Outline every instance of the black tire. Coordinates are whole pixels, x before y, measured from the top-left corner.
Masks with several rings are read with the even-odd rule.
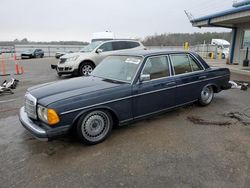
[[[78,74],[81,76],[89,76],[90,74],[94,69],[95,68],[91,62],[85,62],[81,64],[79,68]]]
[[[222,59],[225,59],[226,57],[224,53],[222,55]]]
[[[58,77],[61,77],[63,75],[61,73],[57,73]]]
[[[214,97],[214,91],[212,86],[205,86],[202,90],[200,94],[199,100],[198,101],[201,106],[205,106],[210,104],[212,101]]]
[[[83,115],[82,115],[78,121],[77,126],[76,128],[78,137],[80,141],[86,144],[91,145],[97,144],[105,140],[110,134],[112,130],[113,125],[113,121],[112,117],[108,111],[104,110],[95,110]]]

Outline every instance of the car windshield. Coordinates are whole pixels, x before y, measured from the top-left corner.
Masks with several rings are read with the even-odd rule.
[[[80,52],[92,52],[96,47],[102,43],[102,41],[95,41],[97,42],[93,42],[86,46],[82,49],[81,48]]]
[[[92,75],[94,76],[99,77],[107,79],[119,81],[129,83],[131,83],[141,62],[142,62],[142,57],[134,56],[110,56],[106,58],[93,70]]]
[[[229,48],[231,46],[229,45],[223,45],[224,48]]]

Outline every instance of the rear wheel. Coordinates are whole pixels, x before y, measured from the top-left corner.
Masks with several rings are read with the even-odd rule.
[[[199,102],[200,105],[205,106],[211,103],[213,99],[214,95],[214,91],[212,86],[205,86],[202,90],[200,95]]]
[[[104,110],[96,110],[91,112],[86,115],[83,115],[79,120],[77,126],[77,133],[80,140],[84,143],[91,145],[99,143],[106,139],[110,134],[113,126],[113,122],[112,117],[108,111]]]
[[[82,76],[89,76],[92,71],[93,71],[94,67],[92,63],[90,62],[85,62],[81,64],[79,70],[79,75]]]

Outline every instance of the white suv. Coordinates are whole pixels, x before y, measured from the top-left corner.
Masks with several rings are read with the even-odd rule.
[[[92,71],[106,56],[110,55],[116,51],[133,50],[141,50],[146,48],[139,42],[134,40],[111,40],[107,41],[97,41],[90,44],[81,50],[80,52],[67,54],[60,57],[60,60],[57,65],[51,68],[56,68],[59,77],[63,74],[68,74],[84,76],[88,76]]]

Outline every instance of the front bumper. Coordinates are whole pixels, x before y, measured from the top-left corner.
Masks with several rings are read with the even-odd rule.
[[[44,128],[38,125],[28,117],[26,112],[24,111],[24,107],[23,107],[20,109],[19,116],[20,121],[24,128],[28,130],[32,135],[38,139],[43,141],[47,141],[51,139],[52,138],[67,134],[70,129],[70,126],[63,126],[55,128]]]
[[[34,56],[31,54],[21,54],[21,58],[25,59],[26,57],[26,59],[31,58]]]

